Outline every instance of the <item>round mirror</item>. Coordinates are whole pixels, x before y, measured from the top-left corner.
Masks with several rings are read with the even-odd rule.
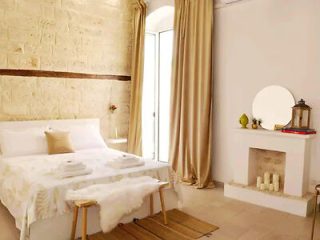
[[[291,121],[292,107],[296,104],[293,95],[285,88],[278,86],[268,86],[260,91],[256,96],[253,102],[252,111],[253,117],[257,119],[261,119],[262,121],[261,125],[264,129],[273,130],[276,124],[281,125],[286,125]]]

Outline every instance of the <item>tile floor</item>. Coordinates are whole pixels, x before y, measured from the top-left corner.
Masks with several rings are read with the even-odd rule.
[[[184,205],[183,210],[186,212],[220,227],[220,229],[214,232],[211,237],[204,237],[200,240],[210,239],[219,240],[310,240],[310,234],[312,217],[304,218],[257,206],[242,202],[230,199],[224,197],[222,188],[207,190],[197,190],[189,186],[182,186],[182,196],[184,200]],[[0,240],[15,240],[19,239],[19,234],[15,227],[13,219],[6,209],[0,204]],[[320,214],[318,215],[316,228],[317,230],[316,240],[320,240]]]

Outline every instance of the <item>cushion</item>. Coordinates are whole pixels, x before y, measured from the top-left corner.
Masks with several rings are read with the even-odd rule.
[[[30,155],[47,154],[47,145],[44,133],[44,131],[48,129],[45,127],[41,127],[39,128],[31,128],[20,130],[16,130],[2,129],[0,132],[0,146],[3,157],[12,157]]]
[[[45,133],[47,141],[48,149],[48,153],[51,154],[55,154],[70,153],[74,152],[70,139],[70,134],[69,132],[53,131],[52,132],[46,131]]]
[[[102,148],[106,148],[107,146],[102,137],[99,130],[95,127],[92,125],[83,125],[81,126],[72,126],[65,129],[62,129],[62,131],[66,131],[70,132],[70,135],[71,141],[75,151],[80,150],[89,149]]]

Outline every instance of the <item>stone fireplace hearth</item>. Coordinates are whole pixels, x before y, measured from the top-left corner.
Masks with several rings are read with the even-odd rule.
[[[313,135],[302,135],[290,134],[273,131],[242,129],[238,129],[235,133],[235,139],[233,155],[233,181],[225,185],[225,196],[267,207],[283,211],[302,216],[306,216],[312,208],[312,195],[308,193],[309,166],[310,154],[310,145]],[[280,192],[261,191],[255,187],[257,176],[262,176],[265,171],[280,174]]]

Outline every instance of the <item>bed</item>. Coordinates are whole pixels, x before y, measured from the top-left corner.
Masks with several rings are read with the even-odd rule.
[[[137,167],[121,169],[117,169],[111,168],[107,165],[107,161],[123,154],[122,152],[106,147],[97,147],[93,145],[86,148],[77,150],[73,153],[51,155],[41,152],[34,154],[23,154],[23,150],[19,156],[12,155],[0,156],[0,198],[2,203],[10,212],[15,219],[17,228],[21,230],[20,239],[41,240],[62,240],[70,238],[72,218],[71,208],[65,200],[65,194],[68,189],[77,189],[99,183],[107,183],[117,181],[124,177],[151,176],[163,181],[167,181],[173,183],[168,164],[158,162],[151,160],[145,160],[145,165]],[[66,130],[76,127],[81,128],[89,125],[100,130],[100,124],[98,119],[82,119],[80,120],[63,120],[8,122],[0,122],[0,131],[12,130],[16,131],[24,129],[34,128],[47,129],[62,129]],[[59,179],[56,175],[56,169],[61,161],[77,159],[92,169],[92,173],[88,175]],[[100,231],[98,209],[95,208],[90,211],[88,217],[88,233],[91,234]],[[178,206],[178,198],[172,183],[172,187],[166,190],[166,201],[168,210]],[[148,213],[148,203],[146,200],[143,206],[129,215],[123,218],[121,222],[128,222],[137,217],[145,217]],[[160,211],[159,203],[155,203],[155,210]],[[19,140],[10,144],[24,144]],[[30,141],[25,141],[25,145],[31,145]],[[76,235],[80,237],[80,230]],[[3,140],[0,140],[1,145]]]

